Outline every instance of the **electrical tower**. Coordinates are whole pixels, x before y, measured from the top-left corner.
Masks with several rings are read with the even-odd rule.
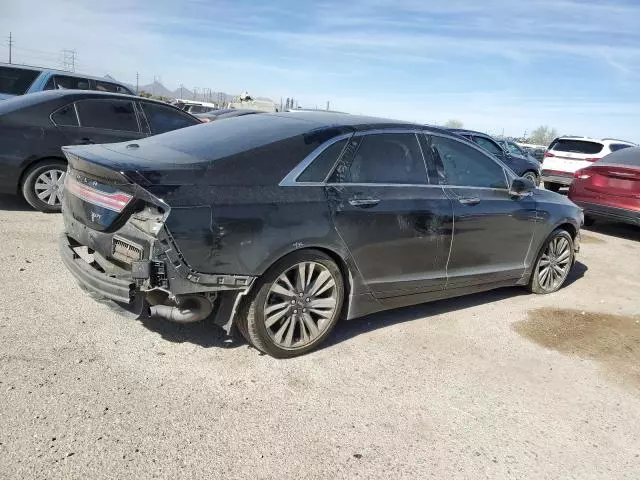
[[[75,72],[75,66],[76,54],[77,56],[76,50],[63,49],[62,54],[63,52],[63,70],[69,71],[71,72]]]

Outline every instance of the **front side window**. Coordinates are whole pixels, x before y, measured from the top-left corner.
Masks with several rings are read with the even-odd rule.
[[[11,95],[24,95],[31,85],[39,75],[41,71],[26,69],[1,66],[0,69],[0,93]]]
[[[138,132],[139,130],[136,114],[135,114],[133,102],[121,100],[91,99],[89,100],[81,100],[76,103],[80,124],[83,127],[89,127],[121,131]]]
[[[58,126],[78,126],[78,120],[73,103],[59,109],[51,115],[52,121]]]
[[[191,117],[173,108],[149,102],[141,102],[141,106],[149,125],[152,134],[160,134],[200,123]]]
[[[515,144],[510,142],[505,143],[509,152],[513,154],[522,156],[526,156],[525,151],[521,150],[519,146]]]
[[[490,140],[483,137],[478,136],[474,136],[473,141],[481,147],[494,155],[503,155],[503,150],[494,142]]]
[[[374,184],[378,183],[395,184],[424,184],[428,183],[427,173],[421,151],[415,133],[380,133],[354,138],[347,147],[343,156],[343,160],[332,176],[331,182],[340,183],[363,183]],[[355,144],[358,140],[359,144]]]
[[[335,164],[343,150],[346,143],[347,143],[347,139],[342,139],[329,146],[320,153],[312,162],[297,178],[296,182],[323,182]]]
[[[89,80],[85,78],[74,77],[72,76],[66,76],[56,75],[53,77],[56,89],[64,89],[85,90],[89,90],[90,88]]]
[[[445,184],[455,186],[495,188],[507,188],[504,172],[502,167],[488,156],[480,151],[460,141],[445,137],[431,136],[431,153],[437,169],[443,179]]]

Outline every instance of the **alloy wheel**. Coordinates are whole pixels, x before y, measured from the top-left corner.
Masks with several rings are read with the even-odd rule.
[[[274,282],[268,292],[264,308],[264,320],[267,331],[273,342],[281,348],[290,350],[301,348],[311,343],[322,334],[330,326],[338,305],[338,291],[336,279],[326,266],[320,263],[308,261],[296,264],[285,271]]]
[[[560,236],[552,239],[549,243],[541,256],[537,266],[538,283],[544,291],[551,292],[560,287],[565,280],[571,267],[572,254],[570,242],[565,238]]]
[[[58,169],[52,169],[44,172],[37,177],[34,186],[35,193],[39,200],[51,206],[57,206],[61,205],[62,195],[62,191],[64,183],[64,179],[65,171]]]

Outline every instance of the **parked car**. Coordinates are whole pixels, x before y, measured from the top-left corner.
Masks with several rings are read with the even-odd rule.
[[[112,79],[103,78],[85,75],[66,71],[62,71],[17,65],[0,63],[0,101],[14,96],[43,91],[60,89],[91,90],[134,95],[133,91],[127,86]]]
[[[325,339],[339,318],[351,319],[377,311],[511,285],[523,285],[537,293],[553,293],[565,282],[578,247],[581,210],[565,197],[536,188],[477,145],[441,129],[381,119],[349,115],[313,113],[263,113],[204,124],[134,142],[63,148],[71,166],[65,182],[63,217],[65,231],[60,240],[60,252],[65,265],[85,288],[149,315],[181,322],[202,320],[216,310],[215,322],[229,329],[233,321],[244,337],[256,348],[276,357],[290,357],[310,351]]]
[[[574,174],[577,170],[588,167],[592,163],[611,153],[621,149],[636,146],[631,142],[614,139],[596,139],[585,137],[566,136],[554,139],[544,154],[544,158],[542,166],[542,179],[546,189],[557,192],[563,186],[570,186],[574,179]]]
[[[60,148],[64,145],[106,143],[137,139],[200,123],[196,118],[164,103],[133,96],[89,91],[67,90],[55,90],[22,96],[0,102],[0,193],[21,194],[34,209],[46,212],[58,212],[61,207],[61,190],[67,161]]]
[[[568,195],[571,200],[584,209],[585,224],[589,225],[597,218],[613,220],[636,225],[640,225],[640,147],[632,147],[616,151],[595,162],[589,166],[575,172],[573,182],[570,187]]]
[[[221,119],[254,114],[265,113],[259,110],[239,109],[222,109],[207,113],[199,114],[194,115],[198,118],[203,122],[209,122]]]
[[[497,141],[504,151],[514,155],[522,157],[527,158],[532,161],[537,161],[537,159],[532,155],[530,151],[519,146],[519,145],[512,141],[504,139],[498,139]]]
[[[501,147],[497,140],[490,136],[484,133],[470,130],[449,128],[448,131],[461,136],[473,142],[495,156],[507,165],[518,175],[528,179],[538,185],[540,180],[540,166],[538,162],[525,156],[513,153]]]

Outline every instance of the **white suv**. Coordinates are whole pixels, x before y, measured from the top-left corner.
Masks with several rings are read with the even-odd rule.
[[[556,138],[545,151],[542,166],[541,178],[544,183],[545,189],[557,192],[561,186],[568,186],[572,183],[574,174],[577,170],[584,168],[608,154],[624,148],[637,146],[633,143],[626,141],[608,138],[602,139],[595,139],[584,137],[565,136]]]

